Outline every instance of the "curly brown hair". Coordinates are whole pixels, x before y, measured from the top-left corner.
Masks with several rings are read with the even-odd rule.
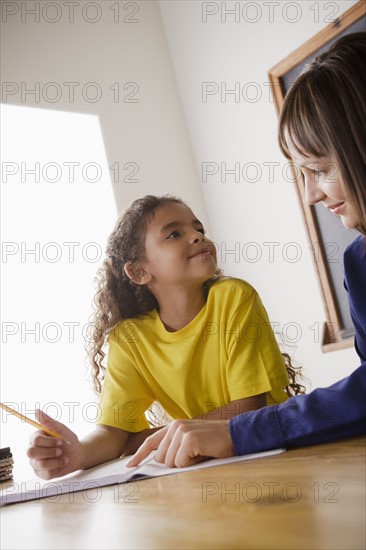
[[[87,345],[88,354],[91,365],[93,386],[96,393],[100,395],[105,372],[104,362],[106,354],[103,349],[109,335],[119,321],[145,314],[154,309],[159,310],[159,304],[146,285],[135,284],[125,273],[124,267],[127,262],[135,262],[145,259],[145,242],[147,227],[156,209],[170,203],[187,204],[179,198],[169,195],[157,196],[147,195],[134,201],[123,213],[118,220],[107,242],[106,257],[96,276],[97,291],[94,298],[94,316],[91,326],[91,337]],[[291,362],[290,357],[286,354],[282,354],[289,375],[290,383],[286,390],[289,396],[304,392],[304,387],[295,382],[297,373]],[[211,285],[222,277],[222,270],[217,268],[213,276],[204,283],[204,289],[207,293]]]

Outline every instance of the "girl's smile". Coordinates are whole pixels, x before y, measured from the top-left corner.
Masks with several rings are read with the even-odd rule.
[[[190,259],[200,257],[201,259],[205,257],[206,256],[212,256],[212,252],[205,247],[199,249],[199,250],[189,257]]]

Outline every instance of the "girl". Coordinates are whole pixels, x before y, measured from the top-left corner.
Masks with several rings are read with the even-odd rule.
[[[215,246],[206,236],[202,224],[184,202],[174,197],[146,196],[135,201],[119,220],[109,239],[106,259],[99,273],[99,286],[95,301],[97,306],[90,354],[95,388],[101,393],[100,408],[101,412],[96,430],[82,441],[64,425],[56,422],[38,411],[38,419],[45,425],[51,425],[65,437],[69,445],[38,432],[32,436],[28,454],[37,476],[47,479],[98,464],[134,452],[151,432],[145,413],[157,401],[172,418],[201,418],[207,420],[225,419],[240,413],[287,400],[289,388],[298,393],[302,389],[293,380],[290,385],[285,363],[274,337],[267,315],[257,294],[245,281],[220,277],[217,267]],[[104,354],[103,347],[107,339],[109,344],[108,363],[106,371],[103,365]],[[288,369],[292,378],[295,371]]]
[[[279,139],[282,152],[300,166],[304,175],[306,196],[309,204],[321,203],[335,215],[340,217],[345,227],[358,229],[361,234],[346,250],[344,256],[345,286],[347,290],[351,314],[355,328],[355,346],[362,364],[353,374],[328,388],[318,389],[305,396],[299,396],[281,404],[240,415],[227,422],[205,424],[197,421],[179,421],[150,437],[129,464],[134,466],[153,449],[159,448],[154,458],[171,466],[186,466],[193,463],[201,456],[223,457],[256,452],[279,447],[295,447],[325,442],[366,433],[366,175],[366,95],[366,32],[351,34],[340,39],[329,50],[318,57],[296,81],[286,97],[280,118]]]

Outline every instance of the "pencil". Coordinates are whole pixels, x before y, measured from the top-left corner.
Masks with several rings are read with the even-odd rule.
[[[37,428],[41,430],[47,434],[54,437],[59,438],[65,441],[65,437],[57,432],[46,427],[24,415],[20,413],[8,406],[0,402],[0,407],[6,411],[12,414],[20,419]]]

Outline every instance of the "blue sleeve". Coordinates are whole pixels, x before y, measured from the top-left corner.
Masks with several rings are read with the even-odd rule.
[[[366,433],[366,361],[349,376],[326,388],[319,388],[306,395],[302,395],[291,398],[284,403],[245,413],[230,419],[230,431],[236,452],[240,455],[263,451],[270,449],[283,447],[287,448],[304,446],[329,442],[343,438],[362,435]]]

